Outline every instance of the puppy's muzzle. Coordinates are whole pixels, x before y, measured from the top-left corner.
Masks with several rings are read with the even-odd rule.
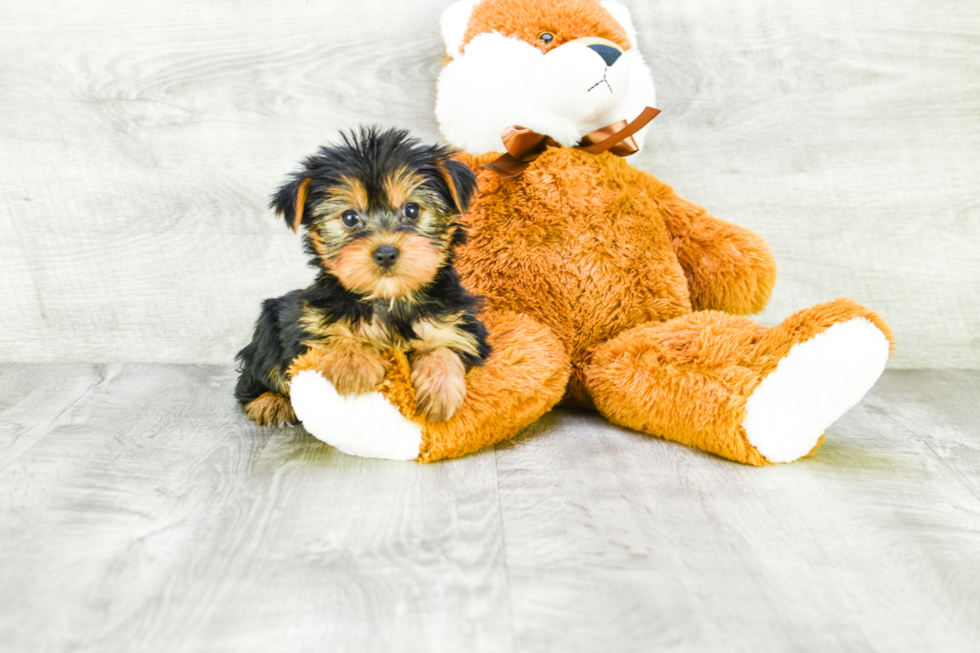
[[[392,267],[398,260],[400,253],[398,248],[389,244],[377,247],[372,254],[373,261],[378,265],[386,269]]]

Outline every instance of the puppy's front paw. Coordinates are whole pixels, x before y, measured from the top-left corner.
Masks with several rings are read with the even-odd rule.
[[[340,395],[347,395],[362,394],[370,392],[383,381],[389,366],[385,360],[368,352],[357,350],[351,350],[334,355],[321,370],[324,375],[334,386]]]
[[[431,421],[444,421],[453,416],[462,405],[466,397],[465,366],[457,354],[448,349],[435,349],[418,357],[412,365],[411,379],[416,391],[416,401],[418,412]]]
[[[296,423],[297,419],[288,398],[278,393],[272,392],[266,392],[244,406],[244,410],[248,417],[258,425],[273,427]]]
[[[370,351],[361,348],[339,347],[333,348],[311,350],[295,360],[289,371],[290,378],[302,370],[310,369],[320,372],[334,387],[339,394],[344,396],[369,393],[382,383],[390,365],[385,359]]]

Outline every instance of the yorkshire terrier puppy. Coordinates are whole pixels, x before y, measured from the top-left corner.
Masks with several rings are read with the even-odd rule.
[[[407,352],[419,412],[434,422],[448,419],[459,409],[466,395],[465,374],[469,367],[482,364],[489,354],[485,328],[475,315],[480,301],[464,289],[453,266],[453,247],[466,239],[457,217],[466,211],[477,182],[470,168],[452,159],[453,149],[424,145],[401,130],[361,129],[359,134],[344,135],[338,145],[322,147],[274,195],[271,206],[296,231],[305,226],[305,248],[319,272],[313,285],[264,302],[251,343],[238,353],[240,376],[234,393],[249,417],[261,426],[296,422],[289,398],[290,379],[301,370],[316,369],[343,395],[369,392],[382,382],[390,364],[382,353],[396,348]]]

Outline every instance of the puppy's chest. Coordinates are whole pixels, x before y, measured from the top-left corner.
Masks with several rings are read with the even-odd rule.
[[[314,347],[326,347],[348,344],[364,346],[379,350],[394,350],[411,351],[430,345],[437,340],[446,340],[445,332],[455,332],[451,325],[434,318],[383,310],[377,311],[369,318],[361,318],[354,320],[331,321],[325,313],[316,309],[308,309],[304,317],[304,329],[307,335],[307,345]]]
[[[353,330],[353,335],[364,343],[380,349],[395,349],[407,351],[417,346],[420,340],[416,329],[419,324],[406,320],[388,320],[378,317],[371,320],[361,320]]]
[[[409,350],[418,343],[418,322],[385,320],[375,317],[368,319],[362,318],[354,321],[344,320],[332,322],[319,312],[309,311],[306,318],[307,345],[315,347],[327,347],[343,343],[367,345],[381,350],[388,349]]]

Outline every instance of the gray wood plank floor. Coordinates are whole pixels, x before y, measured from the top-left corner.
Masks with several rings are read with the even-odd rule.
[[[754,469],[609,425],[595,414],[558,411],[549,415],[510,442],[463,459],[426,466],[347,457],[309,437],[301,428],[265,430],[247,423],[230,398],[234,375],[229,367],[162,365],[0,365],[0,651],[47,651],[609,651],[694,650],[759,651],[976,651],[980,628],[980,371],[892,371],[833,429],[818,456],[792,465]]]

